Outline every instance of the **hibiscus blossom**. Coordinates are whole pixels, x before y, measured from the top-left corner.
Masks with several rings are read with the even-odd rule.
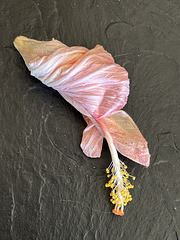
[[[112,189],[111,194],[111,202],[116,205],[112,212],[118,215],[124,215],[124,207],[132,198],[128,189],[133,188],[128,177],[136,178],[126,173],[127,166],[118,158],[118,152],[132,160],[147,167],[149,166],[150,156],[146,141],[140,132],[138,128],[129,115],[121,109],[125,106],[129,93],[129,81],[127,71],[119,65],[115,63],[113,58],[102,46],[98,45],[91,50],[84,47],[69,47],[59,41],[52,39],[52,41],[38,41],[20,36],[15,39],[14,44],[22,56],[28,69],[30,70],[32,76],[36,77],[44,84],[55,89],[71,104],[82,114],[87,124],[82,136],[81,148],[86,155],[93,158],[100,157],[102,149],[103,139],[105,138],[108,144],[112,158],[112,162],[106,170],[107,175],[110,179],[106,185]]]

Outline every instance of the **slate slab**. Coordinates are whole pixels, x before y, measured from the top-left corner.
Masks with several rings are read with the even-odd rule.
[[[1,39],[0,70],[1,77],[0,98],[1,108],[0,127],[1,131],[0,146],[1,153],[0,168],[0,199],[1,203],[0,216],[0,240],[78,240],[82,239],[89,240],[93,239],[114,240],[118,239],[145,240],[178,240],[180,236],[180,179],[179,175],[180,169],[180,76],[179,72],[180,62],[180,4],[178,0],[131,1],[127,0],[33,0],[29,1],[25,0],[2,1],[0,8]],[[126,207],[125,216],[121,217],[111,214],[112,206],[109,201],[109,190],[105,188],[106,179],[105,168],[110,164],[110,155],[106,143],[104,144],[102,157],[98,159],[89,159],[82,152],[79,146],[83,130],[86,125],[81,115],[71,106],[55,91],[43,85],[37,80],[30,76],[19,53],[14,49],[12,42],[17,35],[21,35],[40,40],[49,40],[55,38],[70,46],[81,45],[90,48],[100,44],[114,56],[116,62],[122,65],[128,70],[131,83],[131,90],[129,99],[125,109],[132,117],[149,143],[150,152],[152,156],[150,168],[145,168],[125,159],[131,173],[136,176],[135,187],[132,193],[133,201]]]

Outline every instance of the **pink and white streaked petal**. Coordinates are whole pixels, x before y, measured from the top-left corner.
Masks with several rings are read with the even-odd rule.
[[[29,69],[31,69],[31,74],[42,81],[46,85],[55,89],[61,94],[73,100],[74,103],[78,103],[73,105],[75,107],[81,112],[78,107],[80,104],[82,108],[89,112],[89,114],[95,118],[100,118],[108,116],[120,109],[126,104],[129,93],[129,83],[128,74],[125,69],[114,63],[114,60],[110,54],[106,52],[102,46],[97,45],[94,49],[90,50],[82,47],[70,47],[64,46],[52,53],[51,55],[36,59],[33,61],[29,62]]]

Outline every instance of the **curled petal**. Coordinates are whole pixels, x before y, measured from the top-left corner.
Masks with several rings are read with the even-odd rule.
[[[112,57],[102,46],[98,45],[92,50],[82,47],[69,47],[58,41],[54,40],[47,42],[43,42],[30,39],[23,37],[17,37],[14,42],[15,46],[21,54],[25,61],[28,68],[31,72],[31,74],[40,80],[46,85],[55,89],[62,95],[66,97],[75,108],[83,114],[96,118],[100,118],[108,116],[123,108],[126,103],[129,92],[129,83],[128,74],[126,70],[117,64],[114,63],[114,59]]]

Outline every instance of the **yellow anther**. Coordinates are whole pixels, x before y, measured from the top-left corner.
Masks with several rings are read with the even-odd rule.
[[[129,175],[130,174],[126,171],[127,167],[124,163],[120,168],[119,170],[121,171],[122,175],[122,179],[123,183],[119,185],[119,179],[117,178],[116,171],[115,167],[114,167],[111,169],[107,168],[106,170],[107,176],[109,179],[108,183],[104,185],[107,187],[109,187],[112,189],[110,193],[111,199],[109,200],[113,203],[111,204],[115,204],[115,209],[118,213],[124,204],[124,206],[126,206],[128,202],[132,201],[132,197],[130,194],[129,189],[134,188],[134,187],[130,182],[128,179],[130,176],[134,181],[136,177]]]
[[[116,175],[113,175],[111,179],[112,180],[116,179],[117,178]]]
[[[121,193],[124,193],[126,191],[124,187],[121,191]]]

